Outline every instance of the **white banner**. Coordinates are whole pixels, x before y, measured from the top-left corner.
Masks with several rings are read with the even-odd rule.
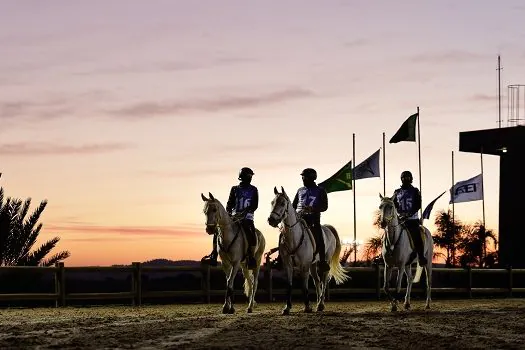
[[[480,174],[470,179],[458,182],[450,189],[451,198],[449,203],[456,203],[483,200],[483,194],[482,175]]]

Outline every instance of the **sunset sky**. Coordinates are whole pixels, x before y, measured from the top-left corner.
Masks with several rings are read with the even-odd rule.
[[[33,199],[33,208],[43,199],[50,201],[40,221],[44,224],[41,242],[57,235],[61,237],[57,250],[69,250],[73,255],[64,262],[67,266],[125,264],[157,258],[176,259],[199,259],[211,250],[211,238],[204,230],[203,204],[199,194],[210,192],[224,203],[241,167],[248,166],[254,170],[253,184],[259,188],[260,202],[254,222],[267,238],[267,250],[277,245],[278,230],[267,224],[274,186],[282,186],[292,196],[301,184],[300,170],[315,167],[322,182],[352,158],[352,133],[356,138],[356,159],[358,164],[382,146],[382,132],[386,134],[386,183],[388,195],[400,184],[399,176],[402,170],[411,170],[419,187],[417,143],[387,143],[407,117],[420,108],[423,206],[451,186],[451,154],[454,150],[456,182],[480,174],[480,155],[458,152],[459,132],[498,127],[497,54],[502,56],[502,126],[507,126],[507,85],[525,83],[525,26],[525,4],[522,0],[416,1],[291,1],[191,0],[111,1],[4,0],[0,2],[0,122],[0,182],[8,196]],[[382,177],[356,181],[357,238],[363,240],[377,233],[371,222],[384,186]],[[353,199],[351,191],[329,193],[329,207],[321,222],[333,224],[344,238],[353,238]],[[486,155],[484,159],[486,225],[498,231],[498,157]],[[482,201],[456,204],[455,213],[462,221],[482,219]],[[436,203],[433,214],[450,206],[448,192]]]

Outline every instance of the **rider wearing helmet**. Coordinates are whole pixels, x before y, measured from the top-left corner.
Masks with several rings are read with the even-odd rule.
[[[327,191],[323,188],[314,183],[317,178],[317,172],[311,168],[306,168],[301,173],[304,187],[299,188],[292,203],[293,208],[297,211],[300,217],[304,219],[309,226],[315,238],[317,250],[319,254],[319,270],[322,272],[329,271],[330,267],[326,260],[326,254],[324,240],[320,220],[321,212],[327,211],[328,205]],[[282,269],[282,260],[279,254],[274,261],[273,266],[278,269]],[[274,248],[266,254],[271,254],[279,250]],[[283,237],[281,233],[279,240]]]
[[[413,240],[419,259],[419,264],[422,266],[428,264],[424,254],[424,249],[422,237],[420,231],[420,222],[418,213],[421,208],[421,194],[418,188],[417,188],[412,185],[413,177],[410,171],[403,171],[400,176],[402,183],[401,187],[394,191],[393,198],[395,205],[401,219],[408,230]]]
[[[238,218],[246,235],[249,247],[248,246],[247,262],[248,268],[255,268],[257,263],[254,256],[257,243],[256,233],[254,223],[254,213],[258,206],[258,189],[250,183],[254,174],[251,168],[243,167],[239,172],[238,178],[240,181],[239,185],[233,186],[232,185],[226,207],[227,212],[235,219]],[[217,233],[215,233],[213,240],[213,249],[210,255],[203,257],[201,261],[216,266],[218,253],[217,250]]]

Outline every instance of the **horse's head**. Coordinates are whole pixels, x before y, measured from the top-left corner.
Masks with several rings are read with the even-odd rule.
[[[281,192],[280,194],[275,186],[274,191],[275,196],[271,203],[271,212],[268,218],[268,222],[272,227],[276,227],[280,222],[286,218],[287,214],[288,207],[290,200],[283,187],[281,187]]]
[[[380,224],[381,228],[385,229],[389,225],[393,223],[393,221],[397,221],[397,211],[394,203],[393,198],[383,196],[379,194],[381,201],[379,206]]]
[[[220,202],[216,199],[214,197],[210,192],[209,194],[209,198],[206,198],[201,192],[201,198],[205,203],[203,211],[206,217],[206,232],[211,235],[215,233],[217,229],[222,218],[221,213],[221,206]]]

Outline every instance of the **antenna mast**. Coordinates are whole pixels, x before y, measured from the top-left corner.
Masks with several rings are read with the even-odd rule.
[[[498,56],[498,69],[497,67],[498,75],[498,123],[500,129],[501,127],[501,72],[502,68],[501,65],[501,59],[499,54]]]

